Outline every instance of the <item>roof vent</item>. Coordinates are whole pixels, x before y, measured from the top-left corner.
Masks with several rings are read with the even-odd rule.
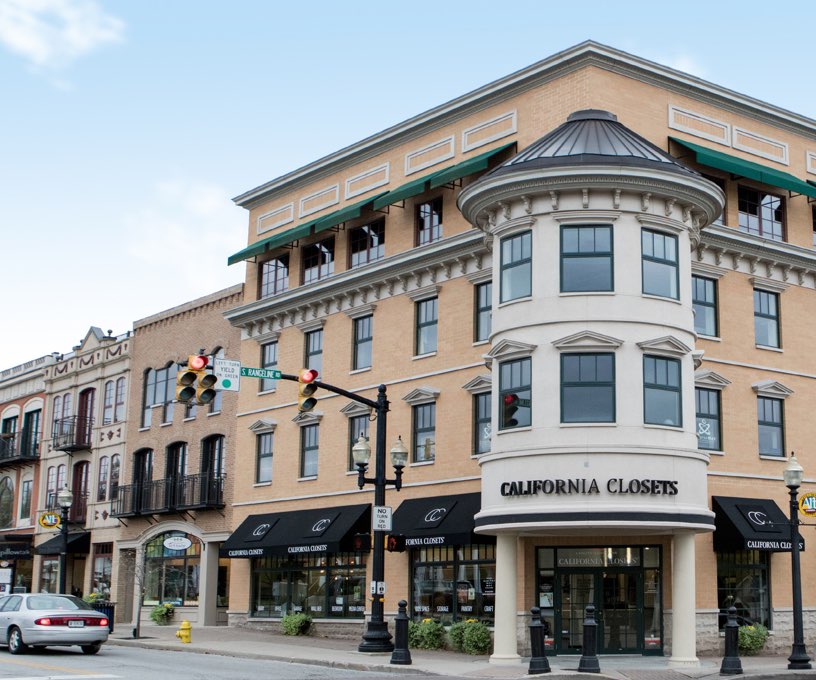
[[[569,122],[583,120],[603,120],[617,122],[618,119],[616,115],[608,111],[597,109],[584,109],[586,110],[577,111],[569,115],[567,121]]]

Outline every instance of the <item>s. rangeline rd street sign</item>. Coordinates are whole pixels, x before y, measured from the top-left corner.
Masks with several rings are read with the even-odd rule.
[[[281,371],[273,369],[256,368],[248,367],[241,367],[240,372],[240,377],[248,377],[268,379],[281,379],[282,373]]]

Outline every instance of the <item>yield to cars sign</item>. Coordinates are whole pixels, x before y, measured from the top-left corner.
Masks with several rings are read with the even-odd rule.
[[[230,391],[239,391],[241,366],[240,361],[230,360],[219,358],[214,359],[213,373],[219,379],[215,389],[220,389]]]

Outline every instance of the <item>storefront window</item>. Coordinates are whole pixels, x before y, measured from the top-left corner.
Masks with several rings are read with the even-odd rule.
[[[770,566],[767,552],[752,550],[748,551],[717,552],[717,579],[718,599],[720,603],[719,626],[722,630],[726,622],[728,609],[732,606],[736,607],[737,621],[741,626],[759,623],[770,629],[772,621],[770,607]]]
[[[365,556],[361,553],[348,553],[261,558],[253,560],[252,568],[253,574],[252,616],[279,618],[289,613],[304,612],[315,618],[336,617],[361,618],[365,615],[366,581]]]
[[[92,592],[98,594],[103,600],[109,600],[112,568],[112,543],[94,544],[94,558],[93,571]]]
[[[472,617],[491,624],[494,616],[495,598],[495,545],[472,544],[461,546],[446,546],[411,550],[412,578],[412,615],[414,619],[432,618],[446,624]]]
[[[41,565],[40,588],[40,592],[49,593],[58,593],[59,557],[43,557]]]
[[[145,545],[145,605],[153,605],[161,603],[170,603],[177,606],[198,604],[201,544],[197,538],[180,531],[174,531],[161,534]],[[190,544],[188,548],[173,549],[167,545],[174,546],[173,538],[189,540]],[[176,544],[185,542],[176,540]]]

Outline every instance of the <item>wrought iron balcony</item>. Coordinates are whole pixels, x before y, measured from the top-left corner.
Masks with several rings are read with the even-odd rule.
[[[116,517],[128,517],[175,512],[179,510],[195,510],[213,508],[220,508],[224,506],[223,493],[224,475],[197,474],[187,476],[119,486],[116,499],[111,502],[111,514]]]
[[[35,437],[30,436],[26,430],[22,432],[8,433],[0,434],[0,467],[25,462],[33,461],[38,459],[39,447]]]
[[[84,524],[87,517],[88,494],[74,494],[73,502],[69,509],[68,516],[69,522],[76,524]],[[52,491],[47,494],[46,510],[61,513],[61,508],[58,502],[58,493]]]
[[[70,452],[90,449],[92,444],[92,433],[93,421],[92,417],[76,416],[71,416],[66,418],[56,419],[53,425],[52,433],[53,449]]]

